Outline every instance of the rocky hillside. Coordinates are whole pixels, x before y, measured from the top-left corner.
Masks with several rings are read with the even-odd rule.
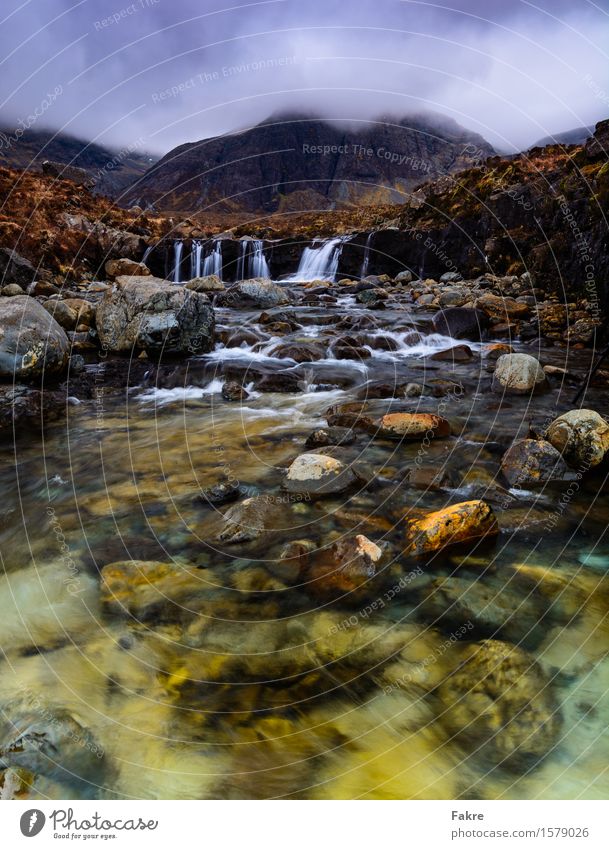
[[[300,115],[274,117],[246,131],[182,145],[171,151],[150,169],[126,194],[126,202],[167,210],[227,212],[242,210],[253,212],[328,209],[362,203],[403,203],[405,193],[423,181],[458,171],[493,154],[493,149],[482,137],[441,116],[416,116],[400,120],[380,119],[374,124],[332,123]]]
[[[155,159],[143,150],[143,145],[137,142],[120,150],[115,150],[62,133],[43,130],[28,130],[20,136],[14,128],[0,128],[0,164],[10,168],[25,169],[40,172],[45,161],[52,163],[51,171],[69,178],[76,178],[91,185],[94,193],[119,198],[126,188],[143,175]],[[73,169],[82,169],[80,175]]]

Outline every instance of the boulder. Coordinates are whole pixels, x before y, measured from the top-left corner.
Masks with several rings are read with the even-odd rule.
[[[531,314],[531,307],[527,304],[513,299],[515,298],[499,296],[488,293],[478,298],[475,303],[476,308],[480,309],[488,316],[494,320],[504,322],[516,319],[525,318]]]
[[[488,316],[480,310],[466,307],[450,307],[439,312],[433,317],[433,328],[438,333],[460,339],[480,340],[489,324]]]
[[[450,734],[494,763],[515,768],[530,768],[532,760],[537,760],[547,754],[558,741],[561,725],[561,717],[551,683],[533,657],[521,648],[499,640],[486,640],[465,647],[461,653],[460,666],[439,687],[438,695],[444,707],[442,720]]]
[[[544,440],[523,439],[514,442],[504,455],[501,462],[501,470],[504,476],[511,485],[532,485],[544,483],[551,481],[561,481],[568,480],[572,476],[562,456],[551,443]]]
[[[224,291],[225,287],[223,283],[217,275],[210,275],[203,277],[196,277],[184,284],[187,289],[198,292],[217,292]]]
[[[185,355],[206,352],[212,349],[214,332],[214,312],[206,294],[191,291],[155,277],[118,277],[114,287],[105,293],[96,310],[96,323],[100,341],[103,347],[110,351],[127,353],[136,350],[143,350],[155,356],[164,353]]]
[[[232,507],[224,514],[222,526],[217,536],[219,542],[230,544],[246,543],[255,541],[262,537],[265,533],[272,530],[279,525],[280,518],[279,514],[280,509],[276,499],[266,495],[261,495],[247,498]]]
[[[137,262],[128,258],[111,259],[105,263],[105,272],[109,279],[115,279],[121,276],[150,276],[151,273],[148,267],[142,262]]]
[[[217,296],[217,306],[237,308],[252,308],[269,309],[277,306],[290,304],[291,300],[287,290],[267,280],[260,278],[256,278],[249,280],[245,280],[235,284]]]
[[[473,353],[469,346],[463,344],[461,345],[456,345],[445,350],[434,353],[429,358],[430,360],[456,362],[466,362],[472,359]]]
[[[332,427],[320,428],[309,435],[305,443],[305,447],[310,449],[332,445],[347,445],[351,444],[355,441],[356,437],[355,433],[349,428],[337,427]]]
[[[12,284],[19,286],[22,290],[26,290],[36,277],[36,271],[33,265],[26,259],[14,251],[8,248],[0,248],[0,285],[5,286]]]
[[[48,300],[43,303],[44,309],[66,330],[71,331],[75,329],[78,322],[78,313],[74,310],[62,300],[54,299],[56,300]]]
[[[347,537],[337,542],[328,549],[321,550],[309,565],[304,568],[300,579],[314,595],[325,599],[347,594],[359,596],[368,589],[376,576],[383,553],[381,548],[361,533],[351,537]]]
[[[50,314],[34,299],[25,295],[0,300],[0,378],[22,381],[36,380],[44,376],[52,376],[61,374],[67,366],[69,355],[69,343],[65,332]]]
[[[575,467],[581,467],[585,469],[599,465],[609,449],[609,423],[593,410],[581,409],[568,412],[560,416],[549,425],[545,435],[548,440],[565,458],[569,464]]]
[[[504,354],[498,359],[493,376],[492,387],[494,391],[509,394],[529,394],[541,392],[548,388],[547,378],[541,365],[537,359],[527,354]]]
[[[298,363],[315,362],[323,359],[325,355],[325,348],[320,344],[296,340],[291,342],[277,345],[269,352],[269,356],[281,359],[291,359]]]
[[[490,505],[480,499],[460,503],[430,513],[424,517],[410,522],[406,532],[406,553],[418,556],[437,551],[451,545],[498,534],[499,530],[498,523]]]
[[[249,396],[249,394],[245,388],[238,382],[233,380],[229,380],[224,383],[221,390],[221,395],[224,400],[229,402],[246,400]]]
[[[339,494],[345,492],[356,483],[357,477],[354,471],[337,458],[321,453],[309,453],[301,455],[295,459],[288,469],[283,485],[288,492],[303,494],[309,497],[316,497]]]
[[[427,435],[431,438],[440,438],[450,436],[451,430],[448,421],[434,414],[426,413],[415,413],[397,412],[386,414],[374,422],[373,427],[368,429],[376,436],[382,438],[402,440],[419,440]]]
[[[18,284],[12,283],[2,287],[1,294],[6,297],[12,297],[20,295],[24,293],[22,288]]]
[[[414,276],[412,272],[408,270],[405,270],[398,273],[394,279],[396,283],[405,284],[412,282],[414,278]]]

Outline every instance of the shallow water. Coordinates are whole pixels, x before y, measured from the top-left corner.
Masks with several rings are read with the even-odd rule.
[[[43,441],[26,436],[0,452],[2,493],[0,608],[2,742],[34,720],[55,735],[55,745],[37,756],[30,797],[240,798],[606,798],[609,791],[608,759],[609,657],[605,470],[590,474],[561,508],[568,484],[510,491],[498,473],[501,456],[512,441],[568,409],[578,381],[559,385],[533,399],[499,397],[490,391],[490,365],[480,344],[469,342],[475,356],[466,364],[428,360],[428,354],[454,346],[454,341],[430,332],[429,315],[404,308],[374,312],[343,303],[293,309],[299,328],[286,335],[267,334],[256,313],[218,311],[218,322],[228,334],[212,354],[175,366],[152,367],[142,382],[119,390],[105,385],[101,367],[97,395],[68,406],[66,419],[47,428]],[[363,434],[342,450],[366,480],[348,495],[316,500],[289,497],[280,490],[284,472],[331,405],[366,397],[376,414],[394,409],[438,413],[450,421],[454,435],[428,445],[371,440]],[[479,717],[489,706],[455,697],[452,683],[469,647],[494,637],[523,648],[532,685],[545,675],[543,709],[560,727],[541,754],[514,760],[504,754],[530,719],[493,730],[499,746],[478,741]],[[281,554],[287,542],[307,540],[314,551],[354,533],[363,533],[386,550],[380,579],[362,596],[322,599]],[[404,518],[481,496],[492,504],[502,530],[497,539],[451,550],[421,564],[404,556]],[[217,540],[228,506],[210,508],[195,498],[200,491],[224,479],[239,481],[243,497],[266,494],[274,498],[273,522],[257,540],[232,546]],[[131,559],[172,563],[182,571],[110,606],[100,593],[99,572],[105,565]],[[546,362],[583,375],[590,353],[512,344]],[[474,616],[430,593],[431,580],[448,579],[475,593]],[[325,359],[302,363],[273,356],[275,346],[297,340],[324,344]],[[299,393],[267,393],[253,390],[260,372],[296,374]],[[445,470],[445,486],[413,488],[404,477],[409,468]],[[412,382],[428,386],[422,397],[378,399],[375,387]],[[357,336],[369,356],[349,360],[335,358],[337,334]],[[226,403],[219,393],[226,376],[238,375],[251,394],[244,402]],[[592,388],[585,405],[607,415],[607,392]],[[230,335],[245,328],[268,338],[232,346]],[[464,706],[470,711],[469,733],[455,733]],[[356,329],[335,326],[345,315],[366,325]]]

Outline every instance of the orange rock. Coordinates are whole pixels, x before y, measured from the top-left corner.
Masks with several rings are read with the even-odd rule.
[[[377,565],[382,557],[382,549],[362,534],[357,535],[340,540],[328,549],[320,551],[314,562],[301,576],[301,580],[310,581],[310,589],[317,597],[330,598],[347,594],[358,599],[370,589],[377,574]]]
[[[447,546],[499,533],[498,524],[491,507],[481,499],[464,502],[430,513],[422,519],[412,521],[407,530],[407,552],[416,555],[437,551]]]
[[[436,415],[427,413],[412,413],[398,412],[385,415],[374,424],[374,435],[392,439],[418,439],[423,437],[427,434],[431,437],[446,437],[450,435],[450,425],[446,420]]]

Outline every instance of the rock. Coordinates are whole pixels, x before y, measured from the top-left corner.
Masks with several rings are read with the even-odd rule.
[[[29,381],[61,374],[67,366],[69,354],[69,343],[65,332],[47,311],[34,299],[28,296],[22,295],[0,301],[0,379],[5,378],[18,381]]]
[[[76,313],[78,323],[76,327],[77,331],[79,329],[79,325],[93,326],[95,322],[95,304],[82,298],[65,298],[62,302],[68,307]]]
[[[410,522],[406,534],[406,552],[416,556],[437,551],[451,545],[498,534],[499,530],[498,524],[491,507],[481,499],[456,504],[431,513],[424,517]]]
[[[423,393],[425,387],[421,384],[411,382],[407,384],[404,389],[404,396],[412,398],[413,397],[420,397]]]
[[[191,291],[157,278],[119,277],[113,288],[105,293],[96,310],[96,322],[100,341],[103,347],[114,352],[129,352],[140,349],[154,355],[166,353],[185,355],[209,351],[213,348],[214,318],[213,308],[205,294]]]
[[[392,439],[419,439],[427,435],[431,438],[441,438],[450,436],[451,431],[449,423],[444,419],[434,414],[424,413],[397,413],[388,413],[375,422],[370,430],[376,437]]]
[[[267,280],[259,278],[238,282],[217,296],[217,306],[237,308],[254,308],[267,309],[282,305],[288,305],[291,301],[288,292],[283,288]]]
[[[321,428],[310,434],[305,443],[305,447],[309,449],[331,445],[349,445],[355,442],[356,436],[354,432],[350,429],[336,426],[334,427]]]
[[[396,283],[406,284],[412,282],[414,278],[412,272],[408,270],[403,271],[398,273],[394,279]]]
[[[19,426],[19,432],[26,428],[39,431],[48,422],[58,418],[65,410],[66,399],[64,394],[58,391],[40,390],[32,387],[16,384],[8,386],[0,386],[0,430]]]
[[[495,361],[505,354],[511,354],[514,352],[512,346],[502,343],[493,343],[485,346],[483,350],[483,355],[487,360]]]
[[[223,283],[217,275],[207,275],[209,276],[194,278],[184,284],[186,289],[198,292],[216,292],[225,291],[225,287]]]
[[[223,399],[230,402],[246,400],[250,395],[245,388],[236,381],[226,381],[222,387],[221,394]]]
[[[24,292],[35,279],[36,271],[33,265],[26,259],[14,251],[7,248],[0,248],[0,281],[3,287],[12,284],[19,286]]]
[[[475,747],[492,763],[524,769],[531,767],[531,760],[542,758],[558,742],[561,725],[561,719],[551,683],[531,655],[519,647],[497,640],[486,640],[466,647],[462,650],[460,667],[439,686],[438,695],[444,707],[443,721],[449,733],[467,744],[468,748]]]
[[[142,262],[137,262],[127,258],[121,258],[119,259],[111,259],[105,263],[105,272],[109,279],[115,279],[121,276],[150,276],[151,273],[148,267]]]
[[[278,503],[272,498],[265,495],[249,497],[230,508],[224,515],[223,525],[218,535],[218,541],[228,544],[246,543],[258,540],[264,534],[278,525]]]
[[[16,713],[13,707],[5,704],[0,711],[7,725],[0,743],[0,769],[26,769],[35,776],[40,776],[72,786],[82,782],[95,784],[103,779],[104,752],[90,731],[66,710],[55,705],[44,703],[43,698],[32,695],[31,701],[35,704],[34,708],[25,708]]]
[[[312,497],[339,494],[345,492],[356,483],[357,477],[353,471],[336,458],[320,453],[310,453],[302,455],[295,459],[288,469],[283,486],[289,492],[303,494]]]
[[[511,486],[518,485],[531,485],[545,483],[551,481],[569,480],[572,476],[560,453],[548,442],[544,440],[524,439],[514,442],[504,455],[501,462],[501,471]]]
[[[456,481],[450,471],[443,468],[439,469],[427,466],[418,466],[408,471],[408,483],[410,487],[417,489],[435,491],[439,491],[446,488],[456,486]]]
[[[386,300],[388,297],[388,292],[382,288],[369,288],[365,290],[358,292],[355,297],[357,302],[363,304],[371,304],[377,301]]]
[[[313,343],[295,341],[278,345],[269,352],[269,356],[284,359],[291,359],[298,363],[313,362],[318,361],[323,359],[325,355],[325,350],[322,345]]]
[[[510,297],[498,296],[488,293],[478,298],[475,303],[476,308],[480,309],[488,316],[494,320],[504,322],[516,319],[525,318],[531,314],[531,310],[530,306],[514,299]]]
[[[505,354],[498,359],[493,376],[492,387],[494,391],[509,394],[527,394],[541,392],[548,388],[547,378],[538,360],[528,354]]]
[[[489,323],[488,318],[485,313],[477,309],[462,307],[450,307],[439,312],[433,317],[433,325],[435,332],[455,338],[464,338],[474,340],[480,340]]]
[[[446,272],[440,276],[439,281],[441,283],[445,283],[458,282],[462,280],[462,276],[459,272],[453,271],[449,271],[451,272]]]
[[[609,423],[593,410],[581,409],[568,412],[560,416],[549,425],[545,435],[548,440],[565,458],[569,464],[582,470],[599,465],[609,449]]]
[[[206,583],[203,573],[194,568],[182,566],[171,562],[128,560],[108,564],[102,568],[100,590],[102,603],[109,612],[123,616],[133,617],[137,622],[153,618],[158,621],[159,616],[165,620],[179,620],[183,612],[181,604],[188,601],[196,592],[206,588]]]
[[[357,596],[370,589],[370,586],[377,574],[378,565],[382,558],[382,549],[362,534],[340,540],[328,549],[320,551],[301,576],[301,580],[314,595],[324,598],[353,594]]]
[[[276,372],[264,375],[255,381],[255,387],[257,391],[275,393],[296,393],[300,391],[299,381],[299,377],[295,374],[284,372]]]
[[[576,321],[567,328],[563,333],[562,338],[566,341],[572,344],[577,343],[588,345],[595,341],[597,334],[600,334],[602,325],[598,320],[583,318]]]
[[[91,333],[87,330],[86,332],[67,332],[67,336],[70,344],[71,350],[77,352],[83,352],[97,350],[97,346]]]
[[[6,297],[11,297],[25,294],[24,293],[23,290],[18,284],[12,283],[2,287],[1,294]]]
[[[466,345],[457,345],[448,349],[434,353],[428,359],[441,361],[464,362],[471,360],[473,353],[470,347]]]
[[[358,340],[352,336],[341,336],[332,343],[331,348],[332,354],[338,359],[343,359],[356,360],[367,359],[372,356],[370,351],[362,346]]]
[[[241,495],[241,487],[238,481],[230,481],[219,483],[201,491],[196,497],[197,501],[210,506],[215,506],[225,504],[235,500]]]
[[[66,330],[70,331],[74,330],[77,324],[78,318],[76,311],[72,309],[63,300],[46,300],[43,305],[44,309]]]

